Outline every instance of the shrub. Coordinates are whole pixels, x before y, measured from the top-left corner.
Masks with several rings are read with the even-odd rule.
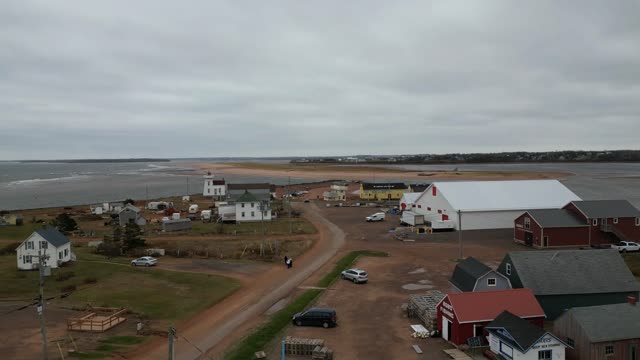
[[[69,284],[71,285],[67,285],[61,288],[61,292],[63,293],[67,293],[75,291],[77,288],[75,284]]]
[[[21,243],[19,242],[12,242],[0,248],[0,255],[10,255],[15,253],[16,248],[20,246]]]
[[[55,280],[60,282],[65,281],[75,276],[75,274],[73,271],[69,271],[67,272],[61,272],[56,275]]]

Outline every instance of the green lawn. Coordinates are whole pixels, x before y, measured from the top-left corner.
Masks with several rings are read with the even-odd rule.
[[[627,265],[633,274],[635,276],[640,279],[640,253],[625,253],[627,254],[622,254],[623,258],[624,258]]]
[[[84,306],[88,304],[95,306],[125,307],[131,311],[156,319],[174,320],[188,317],[213,305],[239,288],[239,282],[233,279],[214,275],[167,271],[154,268],[134,268],[128,265],[126,258],[117,258],[115,262],[107,263],[90,261],[105,259],[89,254],[86,250],[74,249],[79,260],[67,267],[52,270],[52,276],[47,278],[45,284],[45,296],[56,296],[63,293],[64,288],[75,285],[78,289],[72,292],[70,296],[57,300],[62,306]],[[22,299],[26,300],[37,297],[38,287],[38,271],[17,271],[15,255],[0,256],[0,298]],[[72,271],[74,275],[62,281],[55,280]]]
[[[255,222],[235,224],[222,224],[222,232],[226,234],[262,234],[264,225],[264,233],[271,235],[284,235],[289,234],[289,220],[286,218],[279,218],[271,221],[259,222]],[[293,234],[313,234],[317,232],[314,226],[309,222],[302,218],[294,218],[290,221]],[[192,223],[193,228],[191,234],[208,234],[220,232],[220,224],[216,223],[205,223],[198,221]]]
[[[8,241],[12,242],[16,241],[21,242],[27,238],[35,229],[41,229],[43,226],[43,224],[36,224],[26,223],[20,226],[8,225],[10,226],[0,226],[0,241]]]

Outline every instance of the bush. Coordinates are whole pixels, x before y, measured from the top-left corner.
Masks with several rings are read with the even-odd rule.
[[[97,283],[97,278],[95,277],[88,277],[83,280],[84,285],[85,284],[93,284]]]
[[[69,271],[67,272],[61,272],[56,275],[55,280],[59,282],[65,281],[75,276],[75,274],[73,271]]]
[[[21,243],[19,242],[12,242],[0,248],[0,255],[9,255],[14,254],[16,249],[20,246]]]
[[[77,288],[75,284],[69,284],[71,285],[67,285],[61,288],[61,292],[63,293],[67,293],[75,291]]]

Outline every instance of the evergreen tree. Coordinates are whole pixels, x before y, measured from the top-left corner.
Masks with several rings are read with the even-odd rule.
[[[76,221],[72,218],[66,213],[61,213],[63,214],[58,215],[55,219],[50,222],[51,225],[61,232],[66,233],[76,230],[78,227]]]
[[[145,246],[145,240],[141,237],[140,232],[140,228],[137,224],[133,223],[128,223],[126,226],[124,231],[123,246],[122,246],[125,252],[136,248]]]

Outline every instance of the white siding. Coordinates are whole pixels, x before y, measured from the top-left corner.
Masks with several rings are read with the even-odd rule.
[[[469,212],[462,212],[461,217],[462,229],[465,230],[494,229],[513,228],[515,219],[521,215],[522,215],[525,210],[518,210],[516,211],[491,211]],[[457,213],[454,220],[457,222]]]
[[[513,348],[513,360],[539,360],[539,351],[544,350],[552,350],[552,360],[565,360],[565,346],[559,342],[554,337],[547,335],[540,340],[541,341],[532,346],[528,352],[523,354],[515,348]],[[500,350],[500,345],[502,342],[498,336],[496,336],[491,332],[489,338],[489,343],[491,351],[498,354],[504,355]],[[503,343],[503,349],[507,349],[504,347],[510,345]]]
[[[265,211],[265,215],[261,214],[260,207],[260,202],[258,201],[253,203],[249,202],[241,203],[236,203],[236,222],[265,221],[271,221],[271,210],[269,205],[266,203],[264,207]]]
[[[211,196],[222,197],[226,196],[226,184],[220,185],[215,185],[214,182],[213,175],[209,178],[205,175],[204,181],[203,196]]]
[[[71,251],[70,242],[57,248],[47,242],[46,249],[40,246],[41,242],[46,242],[39,234],[34,233],[17,248],[17,267],[21,270],[29,270],[36,269],[39,261],[38,258],[39,253],[50,256],[46,264],[52,268],[57,268],[59,263],[67,262],[71,260]],[[31,262],[25,262],[25,257],[30,257]],[[34,244],[32,246],[26,244],[28,243]],[[60,252],[62,252],[62,257],[60,257]]]
[[[442,215],[445,214],[449,216],[449,220],[451,220],[455,223],[455,227],[457,230],[457,214],[453,208],[442,194],[441,192],[436,189],[436,196],[433,196],[431,188],[430,186],[415,202],[416,206],[411,210],[414,212],[425,216],[425,220],[438,219],[438,220],[442,219]],[[438,210],[442,210],[439,214]]]

